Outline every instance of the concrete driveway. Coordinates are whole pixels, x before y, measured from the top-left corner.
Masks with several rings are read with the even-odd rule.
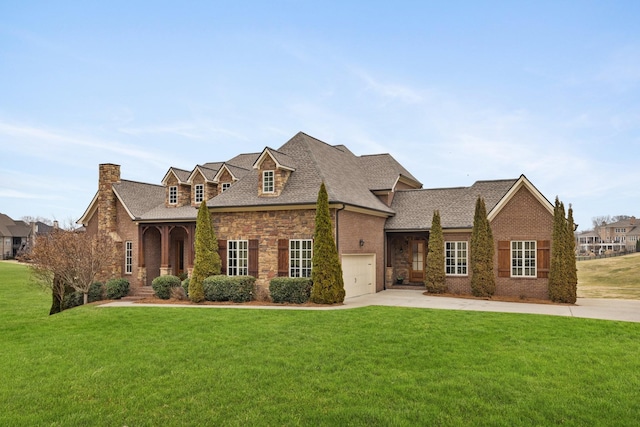
[[[530,303],[508,302],[432,296],[425,296],[422,290],[385,290],[374,294],[370,294],[346,299],[342,306],[315,307],[285,306],[271,305],[267,306],[249,305],[200,305],[178,304],[159,304],[137,303],[129,301],[116,301],[101,305],[101,307],[149,307],[219,308],[272,309],[298,310],[302,309],[317,310],[324,310],[347,309],[368,306],[387,306],[492,312],[521,313],[562,316],[634,322],[640,322],[640,300],[592,299],[579,298],[575,305],[538,304]]]

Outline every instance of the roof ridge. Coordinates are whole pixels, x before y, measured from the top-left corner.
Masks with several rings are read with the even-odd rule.
[[[154,184],[145,182],[132,180],[126,179],[122,179],[118,182],[114,183],[115,184],[126,182],[138,184],[147,185],[157,187],[165,187],[162,185]]]

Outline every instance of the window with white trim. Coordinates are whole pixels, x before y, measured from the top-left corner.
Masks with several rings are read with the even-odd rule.
[[[313,245],[312,240],[292,240],[289,241],[289,277],[311,277],[312,261],[312,251]]]
[[[248,275],[248,240],[229,240],[227,243],[227,275],[231,276]]]
[[[536,266],[536,241],[511,241],[511,277],[537,277]]]
[[[268,171],[263,171],[263,193],[273,193],[274,191],[274,172],[275,171],[272,170]]]
[[[125,244],[125,274],[132,274],[133,260],[133,242],[131,241],[126,241]]]
[[[195,203],[200,203],[203,201],[204,197],[204,185],[202,184],[196,184],[195,187],[195,192],[194,196],[195,200]]]
[[[445,243],[445,271],[446,275],[468,275],[467,264],[468,266],[467,257],[468,252],[467,249],[467,241],[449,241]]]
[[[169,189],[169,204],[177,204],[177,186],[170,186]]]
[[[230,188],[231,184],[232,183],[225,182],[227,183],[222,183],[222,192],[223,192]]]

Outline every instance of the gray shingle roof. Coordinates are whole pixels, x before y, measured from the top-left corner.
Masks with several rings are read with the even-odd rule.
[[[357,157],[350,152],[335,147],[300,132],[276,151],[287,156],[287,163],[295,165],[296,169],[290,176],[281,194],[277,197],[259,197],[258,192],[258,170],[253,170],[228,190],[209,201],[208,207],[224,207],[301,204],[314,204],[317,199],[317,193],[321,183],[325,182],[330,202],[345,203],[393,214],[392,210],[379,200],[369,189],[367,175]]]
[[[30,233],[30,226],[22,220],[15,221],[5,214],[0,213],[0,236],[11,237],[27,237]]]
[[[389,154],[379,154],[375,155],[367,155],[359,157],[358,160],[361,164],[363,170],[367,175],[370,190],[391,190],[395,184],[400,175],[404,176],[418,183],[420,182]]]
[[[513,186],[519,180],[515,179],[508,180],[479,181],[468,187],[434,189],[402,190],[396,192],[391,206],[397,214],[393,217],[388,219],[385,228],[389,230],[399,231],[404,230],[423,230],[430,229],[434,210],[439,210],[443,228],[472,228],[476,201],[478,196],[483,196],[487,212],[491,211]]]
[[[165,188],[160,185],[149,184],[126,180],[113,184],[113,188],[126,207],[136,219],[142,218],[146,213],[160,205],[164,208],[165,192]]]

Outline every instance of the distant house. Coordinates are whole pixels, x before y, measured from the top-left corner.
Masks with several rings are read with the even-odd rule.
[[[608,224],[604,222],[592,230],[581,232],[576,234],[576,242],[579,252],[600,254],[608,251],[615,252],[621,251],[626,252],[635,252],[637,243],[640,238],[640,224],[634,215],[630,217]]]
[[[0,213],[0,254],[1,259],[11,259],[15,258],[17,254],[27,246],[28,241],[31,230],[30,225],[21,220],[15,221],[5,214]]]
[[[168,274],[189,274],[193,268],[195,223],[198,204],[206,199],[218,239],[224,275],[255,275],[258,285],[267,287],[271,279],[278,276],[305,277],[310,275],[316,198],[321,182],[327,186],[336,243],[341,259],[347,298],[393,287],[400,275],[405,285],[422,285],[425,275],[429,230],[434,209],[440,211],[445,238],[447,284],[452,293],[470,294],[470,240],[476,198],[484,197],[496,247],[494,266],[498,295],[521,297],[548,298],[548,276],[554,206],[523,176],[507,180],[481,181],[463,188],[423,189],[421,183],[389,154],[355,156],[345,145],[330,145],[303,133],[298,133],[278,149],[266,148],[259,152],[239,155],[227,161],[196,165],[191,171],[170,167],[159,185],[120,179],[120,166],[113,164],[100,164],[98,191],[79,221],[91,233],[107,231],[119,245],[122,261],[115,274],[129,279],[134,286],[148,286],[155,277]]]
[[[41,221],[27,222],[20,220],[14,220],[4,214],[0,213],[0,239],[3,239],[0,243],[1,259],[12,259],[24,252],[29,250],[34,245],[36,236],[49,233],[53,227]]]

